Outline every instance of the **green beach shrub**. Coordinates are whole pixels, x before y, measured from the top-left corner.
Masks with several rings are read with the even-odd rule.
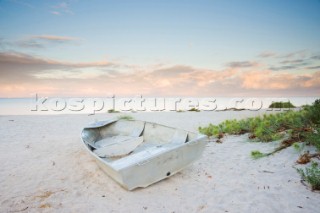
[[[316,147],[320,153],[320,99],[314,102],[311,106],[306,106],[298,111],[291,111],[281,112],[274,114],[265,114],[261,116],[239,120],[227,120],[217,125],[210,124],[205,127],[199,127],[200,132],[209,136],[221,137],[226,134],[239,134],[250,133],[249,138],[257,141],[268,142],[283,139],[285,135],[287,137],[281,142],[279,147],[275,149],[274,153],[292,145],[296,142],[302,142],[304,141]]]
[[[320,125],[320,99],[318,99],[312,104],[314,105],[305,107],[306,113],[307,111],[306,115],[307,119],[308,119],[313,123],[317,125]]]
[[[199,131],[204,134],[209,134],[215,136],[222,134],[235,134],[252,133],[252,138],[256,138],[258,140],[263,142],[267,142],[282,139],[284,134],[280,134],[284,131],[290,131],[289,135],[293,138],[302,140],[306,138],[310,140],[313,145],[318,145],[320,140],[318,128],[320,121],[320,100],[316,100],[314,104],[303,109],[299,111],[290,111],[282,112],[275,114],[264,114],[261,118],[261,116],[239,120],[227,120],[223,122],[218,125],[210,125],[206,127],[199,128]],[[303,130],[310,128],[317,130],[312,132],[306,132]]]
[[[315,128],[313,131],[313,132],[306,133],[306,141],[307,141],[311,144],[315,146],[320,153],[320,128]]]
[[[314,190],[320,190],[320,168],[316,162],[312,162],[310,167],[305,168],[305,170],[301,169],[297,169],[298,173],[300,174],[302,179],[309,183],[313,191]]]

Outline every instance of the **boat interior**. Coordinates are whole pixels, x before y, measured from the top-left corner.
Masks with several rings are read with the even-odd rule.
[[[179,146],[185,143],[187,143],[193,140],[197,137],[197,134],[183,130],[173,128],[158,124],[143,121],[133,120],[113,120],[107,122],[93,125],[85,128],[82,133],[82,139],[90,150],[105,161],[109,162],[135,154],[145,152],[154,152],[175,146]]]

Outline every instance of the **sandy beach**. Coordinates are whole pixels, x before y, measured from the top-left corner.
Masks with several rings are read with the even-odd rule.
[[[128,191],[124,189],[99,169],[90,155],[86,153],[80,142],[80,132],[83,126],[95,120],[102,120],[118,116],[121,114],[98,114],[93,116],[83,115],[1,116],[0,121],[1,125],[0,160],[1,164],[0,177],[0,200],[1,212],[171,212],[291,212],[317,212],[320,207],[320,193],[312,192],[300,182],[300,176],[293,167],[299,155],[296,150],[290,147],[275,155],[257,160],[253,160],[250,156],[251,150],[269,151],[276,147],[277,143],[250,143],[246,135],[238,136],[227,136],[221,144],[209,142],[202,158],[186,169],[171,177],[155,184],[147,188]],[[155,122],[188,130],[197,131],[198,126],[210,123],[216,124],[226,119],[253,116],[264,112],[251,112],[247,111],[235,112],[186,112],[130,113],[136,119]]]

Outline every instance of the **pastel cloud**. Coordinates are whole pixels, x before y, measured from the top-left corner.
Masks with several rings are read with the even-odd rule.
[[[253,61],[234,61],[236,62],[231,62],[227,63],[227,66],[233,68],[248,68],[253,67],[259,65],[257,62]]]
[[[51,14],[59,16],[61,13],[57,11],[51,11]]]
[[[311,55],[306,51],[296,51],[298,52],[294,52],[287,54],[283,55],[272,61],[272,65],[267,69],[274,71],[298,71],[315,70],[319,68],[319,60],[318,62],[319,55]]]
[[[265,51],[267,52],[263,52],[258,55],[258,57],[264,58],[268,58],[276,56],[277,54],[273,52],[271,52]]]
[[[61,41],[59,42],[68,41],[72,41],[79,40],[79,38],[71,37],[62,36],[50,35],[35,35],[30,37],[33,39],[38,39],[50,41]]]
[[[147,67],[135,66],[105,61],[86,62],[74,63],[41,58],[29,55],[18,53],[0,53],[0,96],[4,97],[11,96],[28,96],[35,93],[48,96],[104,96],[114,94],[120,96],[132,96],[136,95],[159,96],[221,96],[280,95],[292,94],[299,95],[317,95],[320,91],[320,71],[313,70],[308,73],[300,74],[282,71],[275,72],[269,69],[264,69],[254,63],[242,63],[220,70],[206,69],[183,65],[156,65]],[[238,69],[244,67],[247,69]]]
[[[95,68],[96,69],[105,69],[115,67],[118,65],[105,60],[100,61],[88,62],[82,62],[76,63],[60,61],[49,59],[41,58],[30,55],[20,53],[12,52],[0,52],[0,84],[16,84],[21,85],[27,82],[33,85],[40,83],[41,79],[50,79],[54,74],[58,72],[56,79],[62,72],[66,73],[64,75],[60,75],[61,78],[66,78],[71,77],[80,78],[76,76],[82,72],[81,69]]]
[[[312,69],[316,69],[320,70],[320,66],[314,66],[310,67],[307,67],[307,69],[314,70]]]
[[[15,40],[10,40],[0,39],[0,49],[6,49],[6,47],[10,47],[10,49],[14,48],[32,48],[37,49],[41,48],[50,47],[54,45],[71,44],[78,44],[82,40],[79,38],[66,36],[48,35],[34,35],[30,36]]]
[[[297,59],[295,60],[286,60],[279,62],[282,64],[293,64],[302,63],[306,61],[302,59]]]
[[[37,57],[30,55],[21,53],[13,52],[0,52],[0,65],[11,65],[15,66],[28,65],[40,66],[44,66],[43,69],[47,69],[59,67],[89,67],[108,66],[114,65],[116,64],[107,61],[87,62],[73,63],[54,60]]]
[[[255,71],[247,72],[243,75],[241,75],[242,83],[242,87],[248,89],[262,89],[266,90],[271,89],[283,90],[288,89],[317,88],[319,91],[320,85],[320,71],[314,73],[306,74],[279,73],[275,73],[269,70],[263,71]]]

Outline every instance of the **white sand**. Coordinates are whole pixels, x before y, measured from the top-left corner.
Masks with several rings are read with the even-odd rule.
[[[320,194],[309,191],[305,186],[301,184],[299,175],[292,166],[299,155],[294,149],[289,148],[273,156],[257,160],[252,160],[249,153],[253,150],[268,151],[275,147],[276,143],[249,143],[246,136],[228,136],[222,144],[209,143],[202,158],[193,165],[173,176],[147,188],[130,191],[125,190],[100,170],[90,156],[83,148],[80,142],[80,132],[83,126],[96,119],[100,120],[109,118],[120,114],[102,114],[94,116],[78,115],[30,116],[0,116],[0,161],[1,165],[0,174],[0,212],[121,212],[253,212],[319,212],[320,206]],[[138,119],[156,122],[189,130],[195,131],[199,125],[204,125],[210,122],[218,123],[228,118],[241,118],[254,115],[261,112],[197,112],[179,113],[174,112],[150,113],[135,113],[129,114]]]

